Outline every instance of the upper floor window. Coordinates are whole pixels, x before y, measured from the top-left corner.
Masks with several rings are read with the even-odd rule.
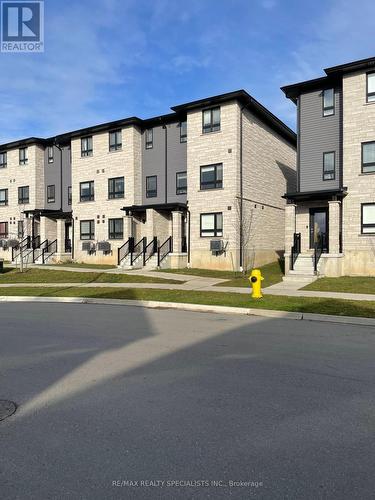
[[[54,203],[55,201],[55,185],[48,185],[47,188],[47,203]]]
[[[109,133],[109,151],[116,151],[122,149],[122,129],[110,132]]]
[[[109,228],[108,226],[109,232],[109,239],[119,240],[123,239],[123,219],[121,218],[117,218],[115,219],[109,219],[108,222]]]
[[[7,239],[8,237],[8,222],[0,222],[0,239]]]
[[[372,72],[367,74],[367,102],[375,102],[375,72]]]
[[[146,197],[148,198],[157,197],[157,176],[150,176],[146,177]]]
[[[200,237],[222,237],[223,233],[223,217],[221,212],[219,213],[211,213],[201,214],[200,221]]]
[[[334,98],[334,89],[327,89],[323,91],[323,116],[329,116],[334,115],[335,111]]]
[[[95,236],[95,227],[94,220],[82,220],[84,221],[80,221],[80,239],[83,240],[93,240]]]
[[[0,206],[7,206],[8,204],[8,189],[0,189]]]
[[[49,146],[48,149],[48,163],[53,163],[54,161],[54,148],[53,146]]]
[[[93,201],[94,199],[94,181],[89,181],[85,182],[81,182],[80,185],[80,201],[82,202]]]
[[[108,179],[108,199],[124,198],[124,177],[116,177],[118,178],[114,178]]]
[[[187,173],[186,171],[184,172],[178,172],[176,175],[176,194],[178,195],[187,193]]]
[[[0,168],[6,168],[7,166],[7,152],[2,152],[4,153],[0,153]]]
[[[180,123],[180,142],[182,143],[187,142],[187,121],[185,121]]]
[[[93,140],[92,136],[88,136],[90,137],[81,138],[81,156],[84,157],[88,157],[93,155]]]
[[[28,204],[29,202],[29,186],[23,186],[18,188],[18,204]]]
[[[19,239],[23,239],[24,237],[24,222],[25,221],[21,220],[19,222],[18,220],[17,229],[18,237]]]
[[[335,152],[325,152],[327,153],[323,153],[323,179],[324,181],[329,180],[334,180],[335,178]]]
[[[203,124],[202,129],[203,133],[208,133],[218,131],[220,131],[220,107],[216,107],[207,110],[203,110],[202,114],[202,118]]]
[[[375,203],[366,203],[361,205],[361,234],[375,234]]]
[[[72,205],[72,186],[69,186],[68,189],[68,205]]]
[[[28,163],[28,148],[26,147],[24,148],[20,148],[19,151],[19,165],[24,165]]]
[[[365,143],[362,143],[362,173],[370,173],[375,172],[375,142],[369,142]]]
[[[200,169],[200,189],[203,190],[214,189],[218,189],[223,187],[223,168],[222,164],[213,164],[215,165],[202,166]]]
[[[152,149],[153,147],[153,129],[151,128],[152,129],[147,129],[145,132],[145,148],[148,149]]]

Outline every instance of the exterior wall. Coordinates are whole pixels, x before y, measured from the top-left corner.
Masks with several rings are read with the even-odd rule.
[[[343,243],[345,255],[344,264],[344,273],[355,275],[370,275],[375,276],[375,235],[361,235],[361,203],[375,202],[375,174],[361,174],[361,142],[375,141],[375,103],[366,104],[366,72],[357,72],[343,77],[343,110],[343,134],[344,142],[343,146],[344,158],[343,184],[347,187],[348,193],[343,202]]]
[[[44,208],[48,210],[62,210],[64,212],[71,212],[71,205],[68,204],[68,187],[71,186],[71,173],[70,146],[64,146],[62,149],[62,155],[58,148],[54,146],[54,160],[52,163],[48,163],[48,147],[45,148],[44,157],[44,176],[45,180],[44,201]],[[48,203],[47,198],[47,185],[55,185],[55,203]],[[61,170],[61,155],[62,157],[62,173]],[[61,178],[62,180],[62,191],[61,188]],[[62,194],[62,204],[61,201],[61,192]]]
[[[140,131],[135,127],[127,127],[122,130],[122,150],[109,153],[109,145],[108,132],[98,133],[93,136],[93,156],[81,158],[81,138],[72,139],[72,205],[74,220],[74,260],[85,262],[110,263],[117,264],[117,250],[128,238],[124,232],[124,240],[108,240],[108,218],[121,218],[126,215],[121,209],[125,206],[134,205],[137,192],[135,183],[136,171],[140,168],[138,148],[140,143]],[[104,241],[110,241],[112,251],[108,256],[100,252],[90,255],[82,251],[82,242],[80,238],[80,224],[81,220],[95,220],[95,242]],[[108,199],[108,178],[124,176],[125,188],[125,197],[120,199]],[[94,181],[95,200],[90,202],[80,202],[80,182]]]
[[[323,117],[322,98],[322,90],[301,94],[299,101],[300,167],[299,175],[300,179],[300,192],[337,189],[340,185],[340,170],[341,154],[340,145],[341,127],[340,127],[342,112],[341,99],[342,93],[341,89],[335,88],[335,115]],[[336,171],[335,180],[323,181],[323,153],[335,151],[336,155]]]
[[[186,171],[187,159],[187,143],[180,143],[180,129],[179,122],[170,124],[166,125],[166,130],[161,126],[153,127],[153,149],[145,149],[145,130],[142,134],[142,204],[147,205],[176,202],[186,203],[186,195],[176,195],[176,173]],[[146,197],[146,177],[157,175],[157,197],[149,198]],[[165,177],[166,131],[167,129],[167,184]]]
[[[285,201],[282,197],[286,191],[296,190],[296,153],[295,149],[254,115],[245,110],[243,120],[243,175],[244,217],[243,229],[244,237],[244,268],[248,269],[254,266],[259,266],[274,261],[283,254],[284,246]],[[238,198],[236,205],[239,206]]]

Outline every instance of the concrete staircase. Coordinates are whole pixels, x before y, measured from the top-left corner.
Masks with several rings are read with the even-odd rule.
[[[318,278],[314,271],[314,257],[312,252],[310,253],[299,254],[295,263],[293,270],[288,271],[287,275],[283,277],[283,280],[287,282],[291,282],[295,281],[308,284],[314,281]]]

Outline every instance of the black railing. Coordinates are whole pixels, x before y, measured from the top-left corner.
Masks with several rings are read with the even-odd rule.
[[[172,237],[169,237],[158,249],[158,267],[160,267],[161,262],[166,258],[168,254],[172,252]]]
[[[38,236],[37,236],[31,240],[31,244],[30,245],[33,250],[39,248],[41,241],[39,234]]]
[[[130,253],[130,261],[131,267],[134,263],[144,252],[146,245],[146,239],[144,236],[139,242],[135,244],[133,249]]]
[[[118,248],[118,265],[120,265],[123,260],[133,251],[134,247],[134,238],[130,237],[122,246]]]
[[[12,261],[15,261],[20,254],[27,249],[30,248],[31,242],[31,238],[30,236],[26,236],[16,247],[12,247]]]
[[[314,244],[314,272],[317,273],[318,271],[318,265],[321,255],[324,251],[328,251],[327,237],[326,233],[321,233],[317,236],[317,240]]]
[[[157,242],[157,237],[154,237],[151,241],[145,248],[143,254],[143,265],[145,266],[148,260],[156,253],[158,249]]]
[[[41,243],[38,244],[40,245],[36,248],[33,248],[33,263],[34,263],[41,257],[44,247],[45,249],[48,245],[48,241],[47,239]]]
[[[187,237],[185,236],[182,237],[182,241],[181,252],[183,253],[187,253]]]
[[[45,248],[42,251],[42,263],[45,264],[48,259],[55,253],[57,252],[57,239],[55,239],[55,240],[47,244]]]
[[[294,233],[293,241],[293,245],[291,249],[291,254],[290,269],[293,270],[297,258],[301,251],[301,233]]]

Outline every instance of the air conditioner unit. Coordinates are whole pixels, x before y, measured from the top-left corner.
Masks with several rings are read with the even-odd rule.
[[[8,246],[11,248],[17,248],[19,245],[19,241],[15,239],[12,239],[8,240]]]
[[[98,242],[97,246],[97,250],[102,252],[105,253],[109,253],[111,250],[111,245],[109,242],[105,241],[100,241],[102,242]]]
[[[218,253],[223,251],[224,249],[224,244],[223,240],[211,240],[210,243],[210,250],[214,253]]]
[[[6,239],[2,239],[1,241],[0,239],[0,248],[3,248],[4,250],[8,248],[8,241]]]
[[[94,243],[90,241],[91,242],[83,242],[82,245],[82,250],[87,252],[88,253],[93,253],[95,250],[95,245]]]

